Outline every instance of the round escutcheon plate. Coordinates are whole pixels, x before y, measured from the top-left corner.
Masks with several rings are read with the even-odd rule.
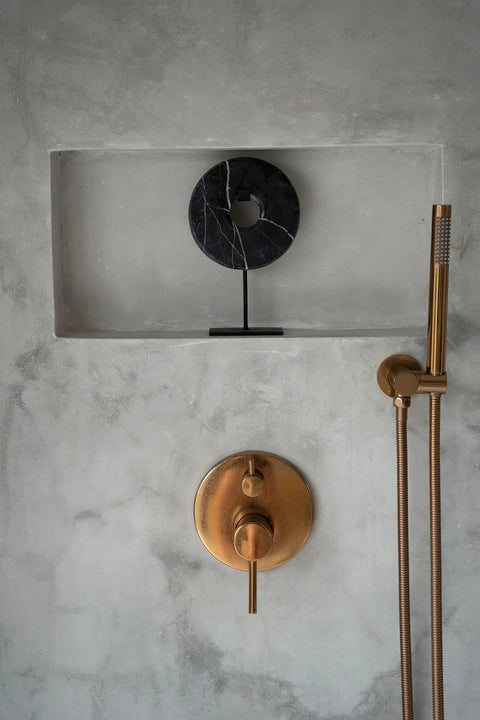
[[[273,541],[271,549],[266,556],[258,560],[258,570],[267,570],[283,564],[299,551],[309,536],[313,520],[313,504],[310,490],[304,478],[294,466],[279,456],[259,451],[249,451],[227,457],[209,471],[198,488],[194,506],[194,519],[199,536],[210,553],[226,565],[248,571],[248,562],[237,554],[234,543],[235,529],[243,516],[256,514],[265,517],[273,530]],[[263,477],[263,491],[255,497],[247,496],[242,488],[242,482],[254,463],[255,472]]]

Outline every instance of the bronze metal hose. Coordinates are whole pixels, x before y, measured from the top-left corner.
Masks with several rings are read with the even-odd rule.
[[[400,649],[401,665],[401,676],[403,720],[413,720],[412,670],[411,657],[410,604],[409,575],[409,543],[408,520],[408,465],[407,442],[407,422],[408,404],[404,402],[396,407],[397,470],[397,492],[398,532],[398,568],[399,602]],[[405,397],[405,401],[410,399]]]
[[[441,508],[440,485],[440,393],[430,393],[430,443],[429,447],[430,475],[430,530],[431,552],[431,636],[432,658],[432,694],[433,720],[444,720],[443,684],[443,653],[442,630],[442,573],[441,550]]]
[[[441,518],[440,469],[440,393],[432,392],[430,396],[430,431],[429,436],[430,520],[431,582],[431,641],[432,663],[432,698],[433,720],[444,720],[443,679],[442,604]],[[413,720],[413,707],[410,616],[408,500],[407,416],[410,397],[397,397],[395,401],[396,407],[398,529],[398,564],[401,676],[403,720]]]

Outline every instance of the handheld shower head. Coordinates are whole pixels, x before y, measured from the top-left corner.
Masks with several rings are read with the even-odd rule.
[[[433,205],[432,221],[431,255],[430,272],[429,305],[427,349],[427,360],[426,365],[427,373],[437,376],[445,373],[445,361],[448,293],[449,261],[451,213],[451,205],[439,205]]]
[[[447,376],[445,372],[445,362],[451,205],[433,205],[429,302],[427,368],[425,373],[421,371],[419,363],[412,357],[398,354],[387,357],[380,365],[377,376],[380,387],[385,394],[394,398],[397,417],[398,540],[399,578],[400,638],[403,718],[413,718],[411,657],[409,575],[408,532],[408,477],[406,425],[411,396],[415,394],[429,394],[430,404],[430,440],[429,444],[431,587],[432,691],[433,720],[443,720],[442,591],[440,487],[440,398],[447,388]]]

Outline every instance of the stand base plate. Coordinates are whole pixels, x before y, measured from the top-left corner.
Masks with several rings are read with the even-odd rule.
[[[240,336],[283,336],[285,331],[280,327],[269,327],[261,328],[263,327],[244,328],[240,327],[234,328],[210,328],[209,332],[209,336],[225,337]]]

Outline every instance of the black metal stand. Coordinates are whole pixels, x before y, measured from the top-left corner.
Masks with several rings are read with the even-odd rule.
[[[210,336],[282,336],[284,333],[282,327],[249,327],[248,320],[248,287],[247,270],[243,269],[243,327],[221,328],[210,328],[209,333]]]

